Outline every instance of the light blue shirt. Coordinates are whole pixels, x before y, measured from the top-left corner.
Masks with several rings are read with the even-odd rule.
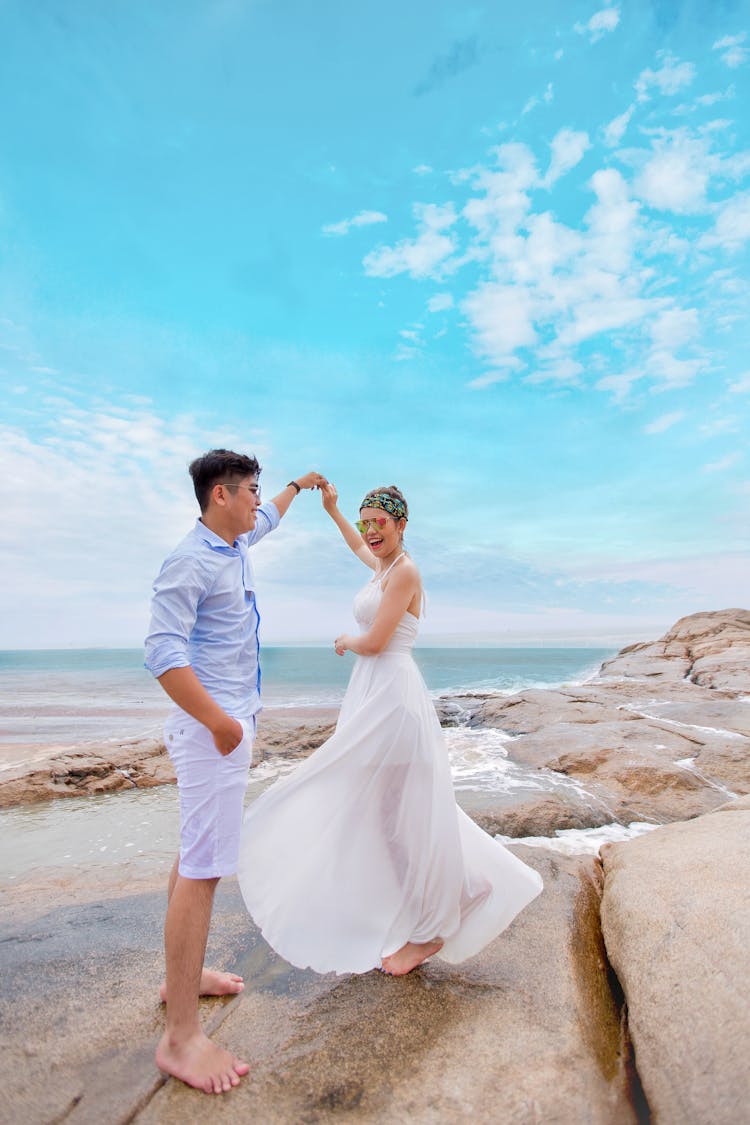
[[[194,528],[166,559],[154,584],[150,628],[145,643],[145,667],[157,678],[170,669],[190,666],[213,699],[229,714],[237,718],[248,718],[260,710],[259,618],[255,597],[255,577],[248,549],[279,525],[280,515],[275,505],[268,501],[257,510],[255,529],[237,538],[232,546],[198,520]]]

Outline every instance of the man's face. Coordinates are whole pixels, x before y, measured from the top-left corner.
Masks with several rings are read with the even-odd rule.
[[[222,486],[224,492],[226,508],[226,514],[236,535],[243,534],[255,528],[257,508],[261,505],[260,488],[257,477],[249,476],[245,478],[227,483]]]

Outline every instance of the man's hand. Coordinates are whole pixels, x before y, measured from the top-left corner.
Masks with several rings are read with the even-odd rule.
[[[328,484],[327,480],[324,476],[317,472],[311,471],[299,477],[294,478],[300,489],[309,489],[320,488]]]
[[[245,735],[244,728],[240,722],[225,713],[223,718],[215,725],[210,728],[217,750],[225,757],[238,747]]]

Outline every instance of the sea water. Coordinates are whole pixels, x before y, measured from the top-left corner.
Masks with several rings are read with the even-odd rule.
[[[54,747],[158,735],[170,703],[159,685],[144,668],[142,649],[80,650],[0,651],[0,747],[17,744]],[[435,695],[487,692],[511,693],[531,686],[548,687],[565,682],[581,682],[595,671],[612,650],[600,648],[417,648],[414,654],[430,691]],[[266,707],[285,707],[339,705],[352,669],[352,656],[337,657],[332,648],[267,646],[262,649],[262,696]]]

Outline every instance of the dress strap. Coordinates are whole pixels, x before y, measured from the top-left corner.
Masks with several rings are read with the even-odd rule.
[[[380,585],[384,579],[393,568],[402,556],[403,558],[406,553],[402,551],[393,561],[389,566],[382,574],[376,575],[374,580]]]

